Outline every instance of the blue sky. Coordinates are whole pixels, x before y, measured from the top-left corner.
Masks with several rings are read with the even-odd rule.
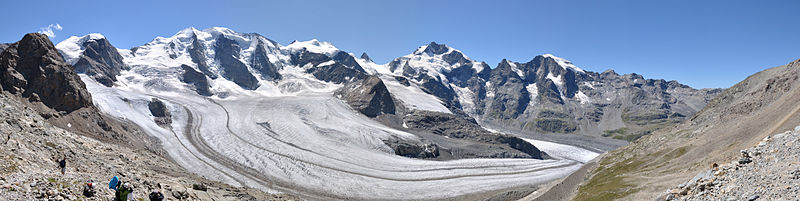
[[[492,1],[193,1],[189,2],[169,1],[0,1],[5,19],[0,22],[0,42],[15,42],[25,33],[37,31],[51,24],[59,24],[63,29],[54,31],[53,41],[58,42],[72,35],[83,35],[96,32],[104,34],[117,48],[131,48],[148,42],[157,36],[170,36],[182,29],[191,26],[202,29],[214,26],[228,27],[240,32],[256,32],[285,45],[294,40],[318,39],[331,42],[340,49],[358,54],[365,51],[379,64],[410,53],[419,46],[435,41],[461,50],[471,58],[489,63],[493,68],[503,58],[525,63],[540,54],[549,53],[565,58],[584,69],[599,72],[612,68],[619,73],[637,73],[649,78],[673,79],[697,88],[714,87],[728,87],[754,73],[770,67],[779,66],[800,58],[800,11],[800,1],[533,1]]]

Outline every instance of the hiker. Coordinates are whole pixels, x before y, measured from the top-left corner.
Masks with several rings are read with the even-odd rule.
[[[150,201],[162,201],[164,199],[164,195],[159,190],[155,190],[149,194],[149,197]]]
[[[62,158],[59,162],[59,167],[61,168],[61,172],[63,176],[64,175],[66,170],[66,160],[65,162],[66,158],[67,157]]]
[[[83,195],[87,197],[91,197],[95,196],[96,192],[95,187],[96,186],[93,181],[94,180],[88,180],[85,186],[84,187],[83,191]]]
[[[125,182],[121,185],[118,184],[116,191],[114,201],[124,201],[133,200],[133,194],[132,196],[133,190],[133,186],[129,182]]]
[[[149,195],[148,198],[149,196],[150,201],[160,201],[164,200],[164,196],[163,193],[160,192],[161,188],[161,187],[160,183],[156,183],[155,187]]]

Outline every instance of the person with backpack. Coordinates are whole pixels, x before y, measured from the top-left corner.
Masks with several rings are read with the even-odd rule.
[[[133,185],[128,182],[124,182],[123,184],[119,185],[119,182],[118,184],[115,195],[114,201],[126,201],[133,200]]]
[[[84,187],[83,191],[83,195],[87,197],[94,197],[96,194],[95,186],[96,186],[92,180],[88,180],[85,186]]]
[[[64,175],[66,170],[66,160],[65,162],[66,158],[67,157],[62,158],[59,162],[59,167],[61,168],[61,172],[63,176]]]
[[[150,201],[163,201],[164,199],[164,195],[159,190],[155,190],[149,194],[149,197]]]

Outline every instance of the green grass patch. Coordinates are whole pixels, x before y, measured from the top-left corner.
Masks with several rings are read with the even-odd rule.
[[[639,189],[634,188],[634,186],[624,181],[626,177],[625,174],[641,168],[645,165],[643,160],[627,159],[621,162],[605,167],[600,167],[596,168],[591,178],[583,185],[579,189],[579,191],[574,200],[585,201],[604,201],[618,199],[639,191]],[[604,164],[602,161],[600,164]]]
[[[628,128],[627,127],[624,127],[620,128],[612,130],[604,130],[602,136],[604,137],[608,137],[618,135],[624,135],[628,132]]]
[[[674,159],[679,157],[685,155],[687,151],[687,147],[685,146],[684,146],[671,151],[663,156],[663,158],[668,160],[670,159]]]
[[[48,141],[48,142],[45,143],[46,146],[50,147],[55,149],[57,146],[57,145],[53,143]]]

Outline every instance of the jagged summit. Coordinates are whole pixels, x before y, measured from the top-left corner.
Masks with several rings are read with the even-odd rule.
[[[371,58],[368,56],[366,52],[363,52],[360,57],[362,59],[369,62],[373,62]]]
[[[543,55],[536,56],[539,57],[539,56],[543,57],[553,59],[558,65],[566,69],[571,69],[577,72],[583,73],[586,72],[582,69],[572,64],[573,63],[565,59],[558,57],[555,56],[551,54],[543,54]]]
[[[451,48],[444,44],[439,44],[435,42],[431,42],[427,45],[421,46],[418,50],[413,53],[416,54],[420,54],[425,53],[437,55],[438,54],[443,54],[448,52],[452,50]]]
[[[85,49],[84,43],[97,40],[106,39],[105,36],[98,33],[92,33],[87,35],[79,37],[75,36],[72,36],[57,44],[56,47],[64,58],[65,61],[70,64],[75,64]]]

